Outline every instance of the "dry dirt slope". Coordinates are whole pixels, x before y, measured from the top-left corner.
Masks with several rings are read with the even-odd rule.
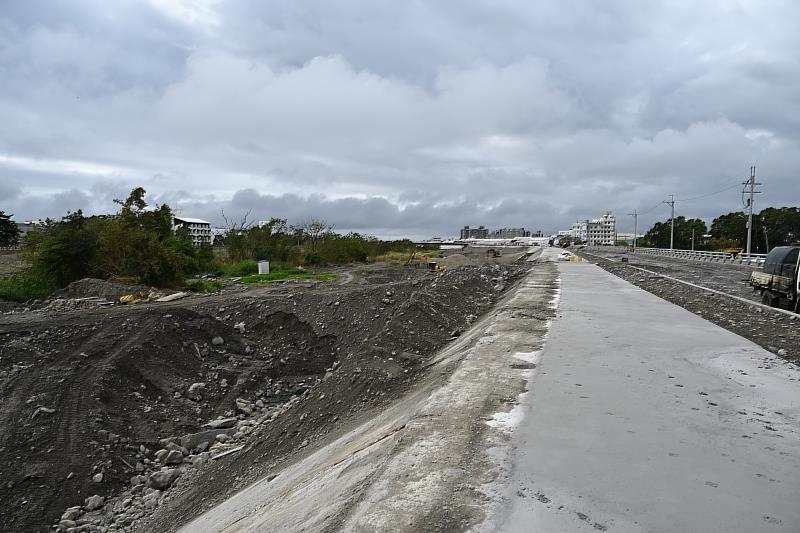
[[[84,505],[67,513],[61,527],[108,530],[134,525],[167,498],[185,502],[176,508],[176,522],[220,498],[309,442],[346,426],[348,419],[368,407],[384,404],[412,383],[433,351],[461,331],[492,305],[521,267],[467,267],[432,276],[424,271],[393,270],[365,272],[357,282],[343,287],[289,284],[250,292],[183,300],[172,304],[94,311],[20,313],[0,317],[0,470],[4,481],[0,489],[0,512],[12,531],[44,531],[57,522],[66,508]],[[161,448],[181,449],[168,468],[187,476],[174,482],[173,490],[162,492],[155,487],[150,475],[166,467]],[[226,475],[225,487],[212,491],[189,482],[189,473],[202,470],[205,481]],[[206,446],[216,453],[245,444],[247,449],[201,469],[207,457]],[[207,431],[202,425],[217,417],[229,417],[231,429]],[[328,396],[313,393],[324,378]],[[215,442],[217,432],[229,435],[227,443]],[[188,391],[195,382],[204,384],[199,394]],[[258,428],[257,421],[274,419],[268,428]],[[86,498],[95,494],[108,498],[87,502]]]

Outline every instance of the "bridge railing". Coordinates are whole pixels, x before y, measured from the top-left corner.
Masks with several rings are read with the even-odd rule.
[[[766,254],[754,254],[723,252],[699,251],[672,249],[648,248],[637,248],[636,253],[641,253],[674,257],[704,261],[759,266],[763,264]]]

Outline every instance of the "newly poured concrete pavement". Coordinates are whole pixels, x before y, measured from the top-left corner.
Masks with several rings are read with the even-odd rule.
[[[512,532],[629,531],[656,532],[800,532],[800,372],[762,348],[697,316],[633,286],[588,263],[560,263],[562,293],[559,310],[522,407],[525,416],[512,438],[516,463],[507,486],[509,505],[496,515],[493,530]]]

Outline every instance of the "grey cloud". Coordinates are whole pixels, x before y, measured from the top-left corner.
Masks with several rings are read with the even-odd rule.
[[[658,203],[670,193],[686,199],[724,188],[756,163],[765,183],[760,202],[799,204],[800,118],[800,39],[795,27],[800,11],[796,4],[748,0],[728,2],[487,2],[480,0],[448,3],[342,0],[335,2],[145,2],[53,1],[46,10],[11,0],[0,11],[0,171],[0,209],[32,216],[59,216],[80,200],[87,211],[108,210],[135,185],[143,185],[155,199],[217,221],[220,208],[296,218],[321,216],[345,229],[449,234],[463,224],[518,225],[554,230],[610,207],[621,215],[636,208],[646,212],[642,224],[666,217]],[[681,204],[679,214],[704,217],[741,208],[735,191]]]

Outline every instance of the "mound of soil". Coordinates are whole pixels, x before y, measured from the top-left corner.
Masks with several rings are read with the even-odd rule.
[[[97,297],[115,300],[124,295],[135,293],[142,293],[147,294],[151,291],[166,294],[173,292],[137,284],[128,284],[103,280],[94,278],[85,278],[71,283],[66,287],[51,294],[50,298],[74,298]]]
[[[47,314],[28,312],[0,317],[0,470],[0,510],[9,531],[43,531],[58,523],[63,511],[97,494],[87,508],[67,512],[66,524],[94,523],[165,531],[278,465],[312,442],[325,438],[363,410],[379,407],[400,395],[425,368],[426,359],[490,308],[522,267],[467,267],[435,274],[392,269],[380,282],[342,286],[286,285],[160,304]],[[141,480],[165,466],[157,450],[178,443],[184,447],[186,464],[193,464],[163,496],[161,489],[145,488]],[[72,289],[76,295],[113,296],[106,282],[85,281]],[[201,468],[207,449],[225,450],[247,445],[237,453]],[[222,416],[218,425],[231,441],[214,443],[218,430],[206,426]],[[164,506],[165,514],[147,518],[155,506]],[[208,483],[218,487],[209,494]]]
[[[256,388],[271,399],[267,402],[275,406],[304,391],[333,361],[333,336],[318,337],[310,326],[291,314],[275,313],[259,317],[254,336],[265,349],[256,349],[232,327],[212,317],[178,307],[167,312],[151,308],[129,316],[125,314],[62,328],[42,323],[27,330],[5,333],[0,351],[0,428],[0,448],[4,483],[0,487],[0,512],[17,531],[45,531],[64,509],[93,494],[110,495],[128,483],[130,476],[149,469],[148,452],[158,449],[163,436],[196,433],[207,420],[230,413],[238,397],[253,397]],[[204,383],[201,401],[185,397],[192,383]],[[102,482],[92,481],[95,474],[102,474]],[[305,359],[310,350],[315,356],[312,361]]]
[[[476,264],[472,260],[461,254],[452,254],[438,261],[439,264],[448,268],[456,268],[466,266],[473,266]]]

